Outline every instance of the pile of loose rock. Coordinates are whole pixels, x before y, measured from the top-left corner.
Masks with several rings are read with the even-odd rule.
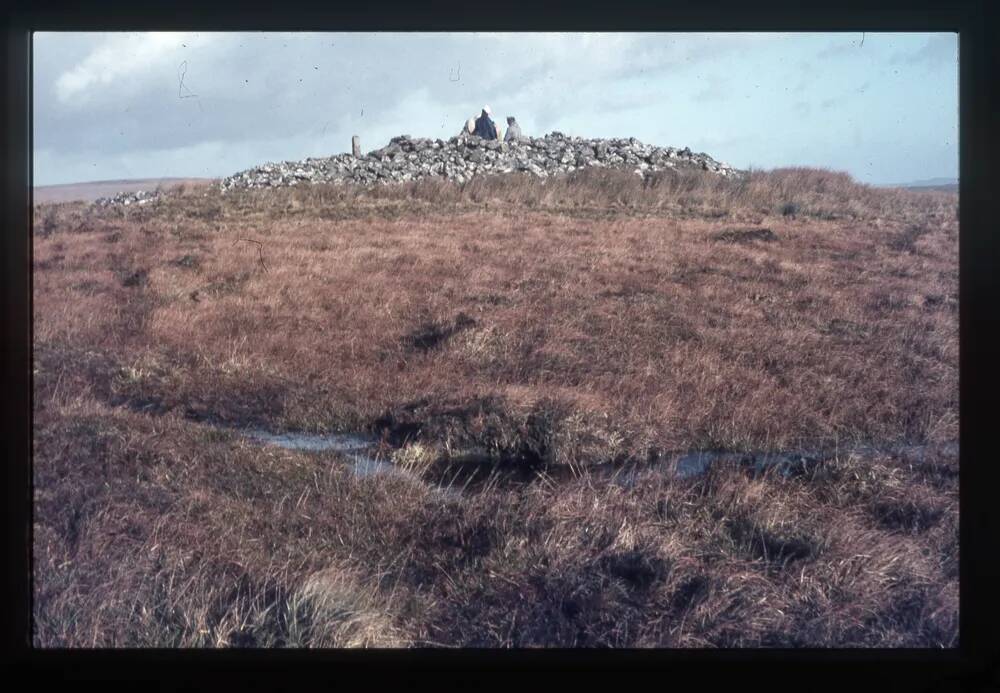
[[[275,187],[312,183],[351,183],[368,184],[412,181],[430,177],[442,177],[462,184],[474,176],[521,171],[544,177],[590,167],[602,167],[629,170],[644,177],[656,172],[671,169],[699,169],[725,176],[738,176],[741,172],[702,153],[692,153],[689,148],[658,147],[641,143],[635,139],[583,139],[554,132],[539,138],[525,138],[518,142],[503,144],[470,136],[453,137],[449,141],[404,136],[394,137],[387,146],[360,157],[344,154],[323,158],[310,158],[297,162],[269,163],[229,176],[221,181],[221,189]]]
[[[643,178],[660,171],[687,169],[708,171],[726,177],[740,176],[742,172],[703,153],[694,153],[688,148],[660,147],[643,144],[634,138],[584,139],[553,132],[540,138],[525,138],[513,143],[484,140],[474,136],[458,136],[448,140],[417,138],[404,135],[393,138],[387,146],[361,157],[345,154],[322,158],[309,158],[297,162],[267,163],[224,178],[220,184],[222,192],[234,189],[290,186],[309,183],[355,183],[365,185],[412,181],[430,177],[441,177],[462,184],[474,176],[525,171],[540,178],[590,167],[614,168],[631,171]],[[121,192],[95,201],[100,206],[146,204],[159,198],[158,191]]]
[[[153,191],[140,191],[131,192],[120,192],[110,197],[102,197],[97,199],[94,203],[100,206],[105,207],[117,205],[129,205],[136,204],[143,205],[158,199],[160,193]]]

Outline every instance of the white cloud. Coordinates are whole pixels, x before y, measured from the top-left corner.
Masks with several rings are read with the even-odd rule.
[[[957,65],[958,55],[958,35],[954,33],[941,33],[931,35],[922,47],[915,51],[895,53],[891,63],[913,65],[923,63],[931,65],[941,65],[948,66]]]
[[[59,75],[55,82],[56,95],[61,102],[67,104],[82,104],[96,91],[114,85],[116,93],[126,92],[151,76],[162,79],[175,79],[173,71],[163,69],[175,67],[178,51],[187,43],[193,46],[200,37],[192,33],[164,32],[116,34],[110,35],[77,65]]]
[[[397,134],[446,138],[455,135],[464,120],[489,102],[499,122],[514,114],[525,132],[536,136],[555,129],[584,136],[633,136],[654,144],[698,147],[737,166],[764,158],[776,164],[813,152],[818,161],[835,155],[822,143],[850,140],[852,132],[842,121],[819,118],[824,108],[862,103],[857,90],[869,80],[862,105],[871,113],[864,128],[874,142],[881,131],[895,132],[896,105],[927,86],[914,76],[936,63],[955,65],[955,35],[867,35],[862,48],[859,34],[657,34],[487,33],[361,34],[167,33],[63,34],[45,31],[36,35],[34,118],[37,173],[45,177],[104,178],[167,175],[225,175],[259,162],[347,152],[351,134],[361,135],[363,150],[377,149]],[[957,95],[950,101],[935,93],[936,110],[922,109],[926,132],[956,131]],[[941,70],[941,86],[957,93],[957,82]],[[898,156],[883,136],[883,159]],[[899,71],[882,75],[894,58]],[[839,47],[822,60],[815,57],[832,46]],[[781,132],[780,142],[766,139],[769,132]],[[924,177],[947,174],[931,169]]]

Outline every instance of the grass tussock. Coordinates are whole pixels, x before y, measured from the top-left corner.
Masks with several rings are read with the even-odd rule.
[[[957,477],[940,485],[932,471],[903,458],[876,457],[859,470],[851,458],[832,459],[810,479],[752,478],[736,469],[721,470],[702,480],[681,481],[651,474],[629,490],[584,476],[557,486],[500,487],[456,500],[396,477],[358,478],[335,459],[253,447],[235,437],[215,438],[194,424],[82,403],[39,421],[36,444],[36,642],[44,646],[196,646],[323,647],[443,645],[495,647],[578,646],[686,647],[801,646],[951,647],[957,645]],[[884,522],[884,505],[896,487],[922,489],[915,501],[943,510],[923,529]]]
[[[221,193],[199,187],[173,190],[152,205],[115,209],[72,204],[37,206],[34,249],[35,641],[39,646],[377,647],[414,646],[955,646],[957,642],[957,460],[943,455],[839,455],[795,478],[725,469],[688,482],[648,473],[627,489],[587,471],[589,465],[655,459],[661,451],[687,448],[784,449],[894,442],[935,443],[957,440],[957,196],[873,189],[827,171],[778,170],[731,182],[707,174],[661,175],[647,181],[620,172],[588,171],[543,182],[513,175],[456,184],[430,181],[371,189],[330,186]],[[458,462],[514,465],[531,483],[496,483],[453,497],[404,476],[356,477],[342,458],[261,448],[201,420],[275,429],[380,433],[395,465],[431,479]]]

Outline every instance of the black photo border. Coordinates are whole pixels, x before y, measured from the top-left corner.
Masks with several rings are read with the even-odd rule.
[[[36,682],[145,682],[165,688],[215,688],[220,682],[254,682],[265,688],[306,675],[327,688],[342,680],[347,668],[370,677],[388,673],[398,678],[440,669],[463,670],[461,677],[438,677],[430,683],[465,685],[491,681],[501,671],[575,670],[590,675],[617,670],[618,685],[629,685],[621,673],[670,673],[652,679],[652,685],[696,685],[713,689],[725,684],[844,689],[844,685],[903,690],[1000,690],[996,626],[1000,572],[997,567],[996,465],[984,438],[994,420],[998,349],[992,332],[1000,317],[996,302],[997,235],[987,220],[993,177],[989,152],[996,152],[996,87],[994,74],[997,3],[984,0],[902,2],[825,0],[808,4],[782,0],[762,2],[678,2],[440,3],[429,5],[389,0],[369,4],[232,2],[52,2],[18,0],[4,12],[3,203],[2,299],[3,305],[3,441],[7,452],[7,659]],[[113,31],[117,30],[536,31],[954,31],[960,34],[960,327],[961,549],[960,646],[954,650],[626,650],[622,651],[558,650],[521,651],[433,650],[348,652],[124,650],[40,650],[32,648],[30,569],[32,412],[31,359],[31,35],[33,31]]]

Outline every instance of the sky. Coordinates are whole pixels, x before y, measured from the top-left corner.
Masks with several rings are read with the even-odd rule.
[[[690,148],[740,168],[817,167],[846,171],[863,183],[882,184],[958,176],[958,35],[954,33],[280,33],[151,32],[77,33],[37,32],[33,42],[34,185],[46,185],[86,181],[170,177],[222,177],[265,162],[328,156],[351,151],[351,135],[359,135],[363,152],[378,149],[399,134],[446,139],[457,134],[465,121],[489,104],[499,125],[513,114],[526,135],[539,136],[555,130],[580,137],[634,137],[649,144]]]

